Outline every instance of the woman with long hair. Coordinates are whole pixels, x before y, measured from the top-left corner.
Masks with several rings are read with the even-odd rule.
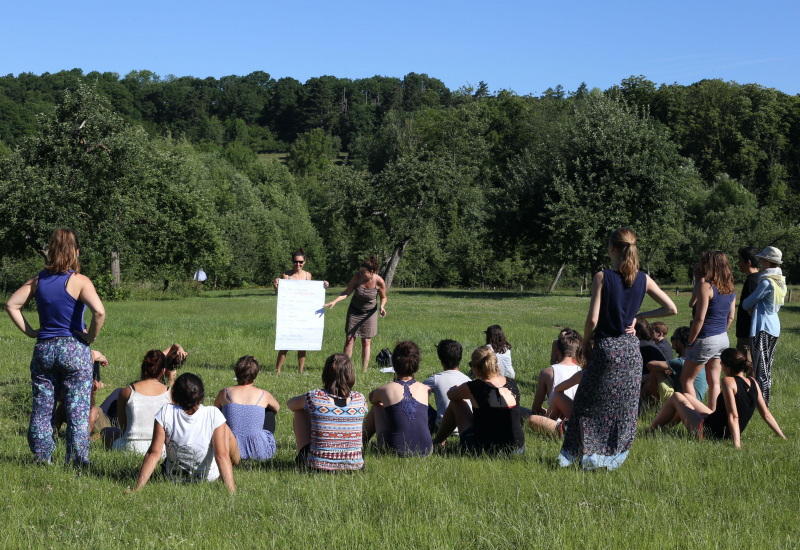
[[[56,398],[63,390],[67,424],[66,462],[80,465],[88,463],[90,403],[93,373],[90,345],[97,338],[105,318],[104,307],[90,279],[80,273],[80,249],[76,234],[70,229],[58,228],[50,237],[45,268],[15,291],[6,303],[6,309],[14,324],[27,336],[37,339],[30,368],[32,384],[33,400],[28,440],[35,461],[50,463],[54,448],[52,418]],[[39,319],[39,329],[32,328],[22,313],[22,308],[35,297]],[[90,326],[85,328],[84,313],[87,306],[92,314]]]
[[[355,383],[355,373],[350,358],[344,354],[333,354],[327,358],[322,373],[323,389],[313,390],[290,399],[286,405],[294,413],[293,424],[298,452],[296,462],[300,467],[323,471],[343,471],[364,470],[362,435],[362,426],[367,407],[365,398],[361,393],[351,390]]]
[[[497,357],[502,376],[511,378],[515,378],[515,372],[512,365],[511,354],[511,345],[506,338],[503,330],[500,325],[490,325],[484,332],[486,336],[486,345],[491,347]]]
[[[637,314],[639,318],[659,317],[676,314],[677,310],[673,302],[648,275],[640,271],[635,233],[629,228],[621,228],[610,234],[608,246],[612,267],[596,274],[593,279],[592,295],[583,338],[584,355],[588,360],[576,392],[559,459],[561,467],[576,463],[586,469],[605,468],[612,470],[622,465],[627,457],[635,436],[642,370],[642,360],[636,335],[629,332],[646,293],[661,306],[657,309]]]
[[[276,295],[279,289],[279,282],[281,279],[302,280],[310,281],[313,279],[311,273],[304,270],[307,257],[303,248],[301,247],[292,254],[292,270],[283,273],[279,278],[274,279],[273,285]],[[282,366],[288,353],[288,350],[280,350],[277,357],[276,368],[278,374],[280,374]],[[306,350],[298,350],[298,358],[299,372],[303,373],[306,357]],[[323,281],[324,288],[328,289],[328,281]]]
[[[358,272],[354,275],[347,288],[336,298],[324,306],[332,308],[337,303],[345,299],[353,292],[353,297],[347,312],[346,337],[344,352],[348,357],[352,357],[353,346],[356,338],[362,338],[362,363],[363,371],[367,373],[370,357],[371,339],[377,335],[377,316],[379,311],[380,317],[386,317],[386,286],[384,281],[377,273],[379,267],[376,255],[371,255],[362,262]],[[378,297],[380,297],[380,306],[378,306]]]
[[[694,380],[704,366],[708,383],[708,404],[712,410],[716,405],[720,390],[720,376],[721,372],[720,359],[721,352],[730,346],[727,331],[734,319],[736,306],[733,276],[726,254],[720,251],[710,251],[705,253],[706,261],[701,260],[702,280],[696,292],[696,302],[686,350],[685,364],[681,374],[681,385],[684,393],[695,397]]]

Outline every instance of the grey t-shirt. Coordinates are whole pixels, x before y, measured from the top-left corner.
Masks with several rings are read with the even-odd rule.
[[[471,381],[468,377],[457,369],[443,371],[435,374],[424,380],[423,384],[433,389],[437,412],[437,426],[441,421],[442,417],[450,401],[447,395],[447,391],[453,387]]]

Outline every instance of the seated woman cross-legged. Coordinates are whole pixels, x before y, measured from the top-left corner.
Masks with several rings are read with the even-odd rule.
[[[221,410],[231,430],[236,438],[242,460],[251,460],[262,461],[271,459],[275,455],[276,447],[274,436],[275,424],[275,415],[281,407],[270,393],[254,386],[254,381],[260,371],[260,365],[254,356],[243,356],[237,362],[234,369],[238,385],[221,390],[217,396],[214,405]]]
[[[520,454],[524,452],[525,442],[521,424],[521,416],[519,404],[520,394],[514,379],[501,376],[496,355],[490,347],[480,347],[473,352],[470,363],[473,373],[479,378],[450,389],[447,394],[451,401],[442,419],[439,430],[432,443],[442,445],[457,426],[463,452],[475,454],[486,453],[508,452]],[[467,400],[473,405],[471,410]]]
[[[313,390],[290,399],[287,405],[294,414],[293,425],[298,451],[296,461],[299,466],[322,471],[335,471],[364,470],[362,438],[362,425],[366,410],[366,400],[360,392],[351,391],[356,379],[350,358],[344,354],[334,354],[327,358],[322,373],[323,389]]]
[[[754,378],[745,376],[745,372],[750,368],[750,364],[739,349],[729,348],[721,352],[721,364],[725,377],[722,382],[722,390],[719,396],[714,411],[706,406],[692,395],[676,392],[670,397],[654,419],[648,431],[652,432],[657,428],[682,421],[689,432],[695,434],[700,438],[721,439],[731,439],[735,448],[739,449],[741,445],[740,437],[756,409],[769,427],[780,437],[785,439],[784,435],[765,403],[760,389]]]
[[[205,397],[204,385],[199,377],[190,373],[184,373],[177,378],[172,393],[173,404],[164,405],[156,414],[153,432],[153,439],[143,461],[135,491],[139,490],[149,481],[166,445],[165,475],[173,481],[214,481],[221,476],[230,493],[235,493],[232,465],[239,464],[240,457],[237,443],[220,410],[215,407],[206,407],[202,404]]]
[[[370,394],[369,399],[372,406],[364,422],[364,444],[377,432],[379,445],[381,449],[395,453],[400,457],[425,456],[431,453],[433,447],[428,422],[428,406],[430,387],[414,380],[414,374],[418,371],[420,359],[419,347],[412,341],[403,341],[396,345],[392,354],[392,362],[395,373],[395,381],[377,388]]]

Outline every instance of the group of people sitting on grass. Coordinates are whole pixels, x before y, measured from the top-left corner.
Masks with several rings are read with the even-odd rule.
[[[510,358],[510,347],[499,325],[487,331],[488,344],[474,350],[468,365],[471,378],[461,370],[462,346],[454,340],[443,340],[435,347],[443,370],[420,382],[414,379],[420,365],[420,348],[412,341],[398,342],[390,356],[396,379],[373,390],[368,396],[353,390],[356,375],[349,357],[336,353],[327,358],[322,373],[322,388],[288,399],[297,446],[296,464],[303,468],[332,472],[364,469],[364,447],[375,437],[375,449],[402,457],[427,456],[435,449],[444,447],[449,436],[457,434],[461,454],[519,455],[525,451],[524,423],[536,433],[562,438],[585,365],[579,332],[565,327],[552,344],[551,365],[540,372],[532,409],[520,407],[520,392],[513,377],[505,376],[495,351],[498,346]],[[117,391],[116,418],[119,428],[109,427],[101,432],[108,448],[145,454],[135,491],[145,485],[163,458],[162,473],[171,480],[222,480],[232,493],[235,489],[232,467],[244,460],[265,461],[275,456],[275,419],[281,404],[268,392],[253,385],[261,368],[254,356],[241,357],[234,366],[237,385],[220,390],[212,407],[204,407],[205,389],[202,380],[190,372],[178,376],[170,387],[162,383],[186,356],[178,344],[165,351],[151,350],[142,361],[141,380]],[[757,383],[745,375],[750,364],[741,352],[731,348],[722,352],[723,390],[711,408],[701,402],[708,385],[695,382],[696,398],[679,391],[689,327],[680,327],[672,333],[670,351],[660,351],[669,331],[665,324],[637,321],[636,330],[645,367],[641,391],[642,403],[664,403],[648,430],[682,421],[691,433],[715,439],[731,439],[738,448],[740,436],[756,409],[777,435],[784,436],[765,404]],[[428,404],[432,393],[436,406]],[[93,417],[105,415],[101,408]]]

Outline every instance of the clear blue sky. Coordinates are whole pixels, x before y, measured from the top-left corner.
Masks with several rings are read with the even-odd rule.
[[[707,77],[746,83],[753,82],[791,94],[800,94],[799,0],[762,2],[685,0],[649,1],[448,1],[384,0],[373,3],[344,0],[223,1],[149,0],[114,2],[93,0],[28,2],[5,0],[0,35],[0,74],[39,73],[76,68],[124,73],[143,68],[161,75],[216,77],[262,70],[277,78],[289,76],[304,82],[310,77],[325,75],[354,78],[382,75],[400,77],[412,71],[441,79],[451,89],[485,80],[492,92],[502,89],[537,95],[559,83],[572,92],[583,82],[604,89],[632,75],[643,75],[655,82],[689,84]]]

